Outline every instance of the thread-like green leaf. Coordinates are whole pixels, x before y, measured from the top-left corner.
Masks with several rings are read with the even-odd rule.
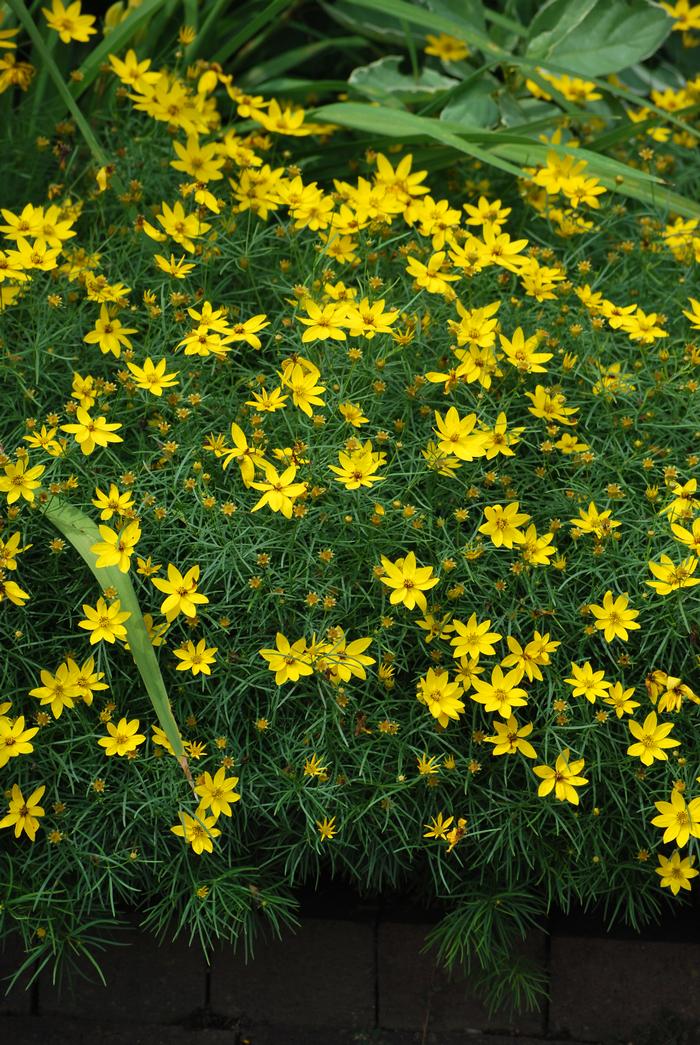
[[[117,591],[122,610],[130,612],[130,618],[123,623],[126,629],[130,651],[162,728],[182,768],[191,783],[191,778],[183,743],[172,711],[158,663],[129,574],[124,574],[116,567],[96,567],[97,556],[89,549],[101,539],[97,525],[84,513],[72,505],[56,497],[50,497],[43,509],[44,515],[64,536],[87,564],[103,590],[110,586]]]

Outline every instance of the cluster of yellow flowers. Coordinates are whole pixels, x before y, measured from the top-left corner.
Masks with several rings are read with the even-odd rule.
[[[133,239],[141,251],[159,245],[148,264],[175,287],[202,277],[199,293],[170,292],[179,330],[159,358],[141,352],[143,313],[156,322],[168,304],[145,289],[142,312],[130,303],[133,289],[102,271],[102,257],[71,244],[86,203],[66,197],[60,203],[1,210],[0,311],[21,307],[39,273],[50,273],[91,305],[81,332],[87,366],[109,376],[71,371],[69,401],[39,428],[33,423],[15,452],[1,457],[0,492],[6,494],[8,523],[74,488],[68,480],[52,482],[54,466],[97,454],[92,505],[99,514],[99,539],[89,546],[97,570],[135,571],[162,595],[159,620],[143,616],[153,646],[165,646],[175,622],[194,627],[217,596],[199,591],[202,566],[181,549],[165,567],[137,553],[151,534],[123,475],[117,482],[114,458],[134,436],[126,411],[110,422],[111,397],[121,392],[149,410],[147,424],[165,438],[171,429],[160,405],[176,407],[183,423],[220,376],[226,381],[244,352],[274,369],[249,382],[242,404],[226,389],[226,432],[197,430],[198,443],[221,467],[221,480],[240,481],[242,504],[227,501],[220,509],[229,517],[241,507],[292,530],[331,490],[364,512],[363,498],[420,471],[460,500],[452,515],[459,525],[471,517],[462,501],[482,500],[463,562],[504,563],[513,577],[563,577],[568,565],[560,539],[567,539],[587,585],[587,558],[620,541],[629,525],[577,491],[578,476],[598,459],[595,417],[588,424],[558,379],[585,366],[542,327],[545,305],[573,291],[594,332],[604,331],[622,358],[639,357],[669,337],[668,316],[631,304],[617,305],[587,283],[575,287],[564,262],[506,228],[513,210],[484,188],[458,209],[446,198],[435,198],[409,153],[397,160],[372,152],[371,174],[323,188],[291,163],[264,162],[277,140],[327,136],[332,128],[311,122],[303,109],[244,92],[218,66],[202,64],[182,78],[129,51],[109,64],[134,108],[171,131],[169,168],[177,173],[179,199],[158,199],[135,223]],[[472,598],[464,613],[442,612],[437,590],[457,564],[452,558],[427,562],[410,547],[410,534],[354,578],[366,596],[423,617],[401,621],[416,650],[433,643],[430,665],[412,660],[420,716],[439,736],[473,709],[489,717],[489,731],[474,731],[494,755],[531,759],[537,795],[578,806],[591,769],[570,740],[554,755],[530,722],[516,716],[540,710],[540,690],[560,684],[598,708],[594,721],[625,720],[625,753],[645,768],[669,760],[675,722],[659,720],[700,700],[682,678],[651,665],[646,681],[650,710],[634,699],[636,690],[597,665],[610,646],[649,626],[628,581],[599,584],[581,608],[587,638],[602,637],[595,657],[553,672],[553,658],[562,643],[553,630],[495,630],[490,609],[472,609],[477,593],[461,582],[445,590],[449,602]],[[216,270],[224,236],[234,236],[237,222],[275,223],[281,238],[309,241],[325,270],[293,287],[284,312],[231,309],[224,290],[204,290],[206,267]],[[349,705],[347,686],[380,660],[366,651],[395,620],[388,612],[356,639],[337,623],[308,639],[279,622],[256,649],[277,685],[327,683],[339,708]],[[591,231],[606,191],[569,140],[562,151],[559,138],[520,188],[523,199],[565,239]],[[0,766],[34,752],[34,739],[45,724],[109,688],[94,659],[68,656],[29,693],[42,707],[33,726],[0,703]],[[673,471],[657,518],[683,550],[681,561],[649,549],[647,586],[661,598],[695,586],[700,544],[698,481]],[[475,474],[489,490],[499,478],[493,468],[528,455],[533,447],[568,470],[577,517],[535,522],[542,510],[504,473],[500,494],[471,493]],[[408,419],[393,418],[396,440],[383,428],[369,429],[371,395],[383,396],[386,363],[421,343],[431,369],[413,375],[407,390],[419,452],[407,467],[401,437]],[[194,782],[199,805],[170,829],[198,854],[213,852],[220,816],[231,817],[239,777],[226,776],[230,762]],[[86,602],[78,626],[97,650],[128,645],[132,614],[107,584],[93,606]],[[676,786],[652,823],[679,849],[700,836],[700,797],[687,802]],[[96,741],[106,756],[134,760],[147,742],[139,718],[113,717],[112,701],[99,714],[107,733]],[[0,599],[22,608],[31,597],[10,577],[28,546],[19,529],[0,537]],[[45,784],[25,797],[13,782],[3,826],[36,839]],[[637,389],[621,361],[604,367],[594,359],[590,395],[604,407]],[[661,231],[659,247],[682,264],[700,257],[697,222],[677,219]],[[204,637],[173,648],[173,670],[210,677],[220,649]],[[541,72],[527,85],[535,97],[548,99],[548,87],[576,103],[599,98],[593,82]],[[54,0],[45,20],[63,41],[88,41],[95,18]],[[466,817],[438,813],[423,835],[453,850],[469,834]],[[353,365],[378,351],[372,389],[337,382],[339,352]],[[676,852],[660,861],[661,884],[678,893],[699,872]],[[427,53],[451,62],[467,57],[467,46],[444,35],[428,37]],[[691,81],[680,91],[651,94],[654,104],[669,111],[697,100],[700,84]],[[372,502],[370,524],[379,530],[392,507],[420,530],[412,504]],[[343,433],[321,462],[314,438],[331,418]],[[365,272],[365,261],[381,254],[396,266],[391,281]],[[426,753],[418,759],[418,773],[430,783],[448,763]],[[325,784],[329,768],[315,752],[304,764],[303,776]],[[152,471],[164,470],[179,450],[177,440],[162,442]],[[393,658],[384,652],[376,670],[387,692],[395,686]],[[332,841],[342,829],[333,815],[314,821],[322,841]],[[112,172],[103,167],[96,175],[93,200],[107,198]],[[219,106],[222,97],[247,125],[245,133],[228,126]],[[684,32],[696,27],[692,8],[671,10]],[[419,399],[423,389],[449,398],[441,411]],[[691,297],[684,316],[700,331],[700,303]],[[163,730],[153,726],[152,745],[173,754]],[[381,735],[396,735],[401,725],[386,717],[376,726]],[[532,308],[520,324],[505,316],[525,302]],[[356,737],[372,733],[362,712],[356,713]],[[566,725],[566,700],[553,703],[560,724]],[[435,304],[447,316],[438,331],[431,310]],[[204,745],[184,745],[195,761]]]

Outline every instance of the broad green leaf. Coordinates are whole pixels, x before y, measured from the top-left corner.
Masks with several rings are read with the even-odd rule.
[[[440,114],[441,120],[464,126],[489,127],[495,125],[499,118],[499,108],[493,97],[496,85],[486,78],[462,85],[454,90]]]
[[[484,11],[484,6],[481,0],[426,0],[428,8],[440,15],[470,24],[478,33],[487,33]]]
[[[415,25],[432,34],[443,32],[453,36],[489,54],[496,54],[506,58],[507,53],[491,41],[488,35],[475,29],[468,20],[454,15],[446,16],[425,9],[403,0],[369,0],[353,0],[353,7],[375,11],[379,7],[383,15],[405,21],[409,25]]]
[[[311,118],[385,137],[402,139],[427,137],[511,174],[520,177],[523,172],[508,161],[483,149],[478,145],[443,125],[441,121],[390,108],[347,102],[327,105],[313,111]]]
[[[348,82],[356,91],[373,100],[391,105],[397,102],[420,103],[457,86],[458,81],[427,67],[423,69],[417,79],[400,71],[403,55],[390,55],[364,66],[358,67],[351,73]]]
[[[154,710],[180,764],[191,783],[191,777],[183,744],[170,704],[153,646],[149,637],[135,592],[128,573],[124,574],[116,567],[96,567],[97,556],[89,549],[101,539],[98,528],[91,518],[72,505],[56,497],[50,497],[42,510],[45,516],[66,538],[86,563],[95,577],[101,590],[111,586],[115,589],[121,604],[121,609],[130,613],[129,619],[124,622],[131,654],[152,703]]]
[[[671,31],[672,20],[663,8],[646,0],[599,0],[578,24],[574,25],[563,37],[559,38],[555,29],[552,39],[543,51],[527,51],[527,57],[535,60],[546,66],[546,59],[550,59],[571,74],[587,77],[602,76],[619,71],[648,57],[656,51]],[[570,0],[574,7],[580,0]]]
[[[544,60],[554,47],[562,44],[566,38],[583,20],[596,5],[598,0],[550,0],[540,7],[529,28],[528,34],[527,55]]]
[[[345,52],[354,48],[367,48],[366,40],[360,36],[349,36],[345,37],[331,37],[293,48],[280,54],[273,55],[248,69],[236,81],[242,86],[255,86],[265,81],[278,77],[291,69],[295,69],[328,50],[340,49]]]
[[[362,33],[367,39],[375,41],[384,45],[407,46],[407,32],[417,42],[421,41],[422,33],[412,29],[399,17],[385,13],[382,4],[373,5],[368,9],[353,0],[336,0],[336,3],[321,3],[322,8],[340,25],[354,33]]]

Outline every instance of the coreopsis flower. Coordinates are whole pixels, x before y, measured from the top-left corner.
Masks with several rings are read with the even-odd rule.
[[[91,546],[90,551],[97,556],[96,564],[98,568],[117,566],[122,573],[128,573],[130,566],[131,557],[141,536],[141,531],[138,521],[133,521],[118,532],[102,524],[98,528],[102,540]]]
[[[320,757],[314,752],[311,757],[305,760],[303,771],[305,776],[318,779],[324,781],[327,779],[328,771],[328,766],[322,763],[323,756]]]
[[[373,339],[375,335],[384,333],[391,334],[391,328],[398,318],[400,314],[399,310],[384,310],[385,300],[380,299],[370,304],[367,298],[362,298],[359,303],[353,302],[347,305],[346,319],[350,336],[355,337],[361,336],[369,340]]]
[[[433,566],[418,567],[416,560],[415,553],[411,551],[404,557],[399,557],[393,562],[384,556],[380,558],[386,575],[379,577],[381,582],[391,589],[390,600],[391,605],[403,604],[407,609],[411,610],[418,606],[424,614],[427,609],[427,602],[424,592],[434,587],[438,582],[439,578],[433,576]]]
[[[34,501],[34,492],[40,485],[40,476],[45,472],[45,466],[37,465],[30,467],[29,458],[21,458],[15,463],[9,462],[4,465],[4,476],[0,476],[0,492],[7,493],[7,504],[11,505],[21,498],[30,503]]]
[[[142,367],[128,361],[127,365],[133,376],[137,387],[149,392],[158,397],[162,396],[163,390],[176,386],[178,382],[176,378],[179,371],[166,372],[167,362],[164,358],[155,363],[150,358],[146,358]]]
[[[122,325],[121,321],[112,314],[106,304],[101,304],[100,314],[95,323],[94,328],[83,337],[84,342],[90,344],[97,344],[103,354],[112,353],[115,357],[120,358],[122,346],[126,348],[133,348],[132,343],[127,334],[137,333],[136,328],[129,328]]]
[[[458,274],[451,274],[445,270],[445,260],[447,256],[445,251],[438,251],[429,258],[427,265],[422,264],[413,255],[409,256],[405,272],[414,277],[415,284],[419,288],[426,289],[429,293],[442,294],[449,290],[449,284],[456,281],[460,278]]]
[[[0,570],[0,603],[6,598],[15,605],[22,606],[31,597],[16,582],[6,578],[3,570]]]
[[[506,338],[503,334],[499,334],[501,348],[507,359],[515,368],[524,373],[546,373],[546,367],[542,365],[553,358],[553,353],[541,352],[537,351],[540,338],[537,333],[526,338],[521,327],[517,327],[511,339]]]
[[[171,833],[183,838],[192,848],[195,854],[200,855],[204,852],[213,852],[213,839],[221,835],[221,831],[216,826],[216,816],[207,817],[205,811],[200,807],[194,816],[185,812],[179,812],[181,824],[171,827]]]
[[[444,817],[442,812],[438,812],[437,817],[432,817],[430,824],[423,824],[426,829],[423,838],[430,838],[446,840],[448,831],[454,820],[454,816]]]
[[[339,451],[338,456],[339,466],[329,465],[329,469],[336,474],[336,481],[343,483],[347,490],[371,487],[373,483],[382,481],[386,478],[375,473],[386,461],[386,454],[382,452],[373,452],[372,444],[369,439],[363,446],[351,452]]]
[[[481,430],[475,430],[477,419],[474,413],[460,417],[455,407],[450,407],[444,417],[436,410],[435,415],[437,428],[432,429],[438,437],[437,446],[444,454],[453,455],[462,461],[471,461],[485,455],[488,441],[487,433]]]
[[[616,520],[612,519],[612,510],[608,509],[600,512],[592,500],[587,509],[579,509],[579,517],[569,520],[572,526],[583,533],[591,533],[599,539],[609,535],[613,529],[619,528],[622,524]]]
[[[94,28],[95,16],[82,14],[80,0],[76,0],[65,7],[61,0],[52,0],[52,9],[42,8],[42,12],[50,29],[56,31],[62,43],[68,43],[73,40],[77,42],[89,42],[89,37],[98,31]]]
[[[648,567],[657,580],[644,582],[649,586],[653,588],[661,595],[667,595],[672,592],[700,584],[700,578],[691,576],[696,570],[699,561],[697,557],[691,556],[677,564],[667,555],[660,555],[660,562],[648,561]]]
[[[88,706],[92,704],[95,692],[109,689],[108,685],[101,681],[104,677],[104,673],[95,670],[95,662],[93,657],[87,658],[80,667],[71,657],[67,657],[65,663],[72,675],[77,694]]]
[[[93,505],[100,510],[100,519],[107,522],[116,514],[121,517],[128,516],[133,508],[133,496],[130,491],[120,492],[116,484],[111,483],[108,492],[104,493],[100,488],[95,488],[95,497],[92,501]]]
[[[138,733],[140,723],[138,719],[128,720],[122,717],[117,724],[107,721],[106,726],[109,736],[98,739],[98,744],[103,747],[107,757],[129,755],[145,742],[146,736]]]
[[[375,659],[366,655],[364,651],[370,646],[373,641],[371,637],[363,637],[347,642],[343,631],[339,638],[332,642],[324,643],[317,647],[319,657],[316,667],[317,671],[325,673],[333,683],[348,682],[353,676],[363,680],[367,678],[366,667],[375,663]]]
[[[56,426],[48,428],[42,424],[40,431],[34,431],[22,437],[26,441],[31,449],[41,449],[53,457],[59,456],[63,451],[61,444],[55,438],[57,431]]]
[[[525,534],[518,528],[531,518],[528,514],[519,512],[519,502],[515,501],[505,506],[499,504],[485,507],[484,512],[487,521],[479,527],[479,532],[490,537],[494,546],[512,549],[515,543],[522,544],[526,541]]]
[[[78,622],[78,626],[90,632],[90,641],[93,645],[102,640],[113,643],[118,639],[123,641],[128,636],[123,623],[131,617],[131,613],[127,611],[122,611],[120,600],[116,599],[109,606],[101,596],[94,608],[87,604],[83,604],[85,619]]]
[[[663,843],[674,842],[681,848],[686,846],[690,837],[700,838],[700,797],[693,799],[687,803],[681,792],[674,788],[671,792],[670,802],[659,801],[655,802],[655,806],[659,813],[651,822],[654,826],[664,828]]]
[[[190,175],[196,182],[203,183],[224,178],[220,168],[224,165],[225,156],[221,155],[220,146],[216,143],[204,144],[200,145],[198,133],[194,132],[188,135],[187,142],[185,146],[177,141],[173,141],[173,147],[179,159],[170,161],[170,166],[177,170]]]
[[[446,33],[442,32],[438,35],[432,34],[426,34],[426,45],[423,50],[425,54],[437,57],[444,61],[459,61],[468,57],[469,53],[469,49],[465,42]]]
[[[320,373],[313,364],[307,365],[299,361],[283,367],[283,371],[280,375],[283,386],[291,391],[293,404],[298,407],[308,416],[312,416],[312,407],[326,405],[320,395],[325,391],[325,387],[316,383]]]
[[[659,688],[658,701],[654,700],[657,705],[659,712],[676,712],[680,710],[684,700],[688,700],[696,704],[700,704],[700,698],[681,678],[662,673],[657,674],[665,676]]]
[[[670,523],[691,518],[700,507],[700,500],[696,497],[697,489],[697,479],[691,479],[684,483],[670,482],[669,489],[673,497],[672,502],[661,509],[661,514],[667,515]]]
[[[270,325],[266,314],[258,314],[244,321],[240,321],[235,323],[230,326],[229,333],[233,341],[243,341],[258,351],[262,346],[261,339],[257,336],[258,332]]]
[[[655,871],[661,878],[660,886],[670,888],[674,896],[678,894],[681,889],[691,890],[690,881],[700,873],[694,866],[696,856],[689,856],[681,859],[679,852],[675,850],[670,859],[659,853],[659,864]]]
[[[219,815],[232,816],[232,804],[240,800],[241,795],[235,791],[239,777],[226,777],[226,769],[222,765],[213,776],[207,771],[196,781],[195,792],[200,798],[200,810],[210,810],[210,815],[217,819]]]
[[[184,254],[180,259],[176,259],[172,253],[169,259],[159,254],[154,254],[153,260],[157,267],[166,274],[178,279],[185,279],[195,268],[195,263],[186,263]],[[113,56],[109,56],[111,60]]]
[[[258,500],[250,512],[255,512],[267,505],[273,512],[281,512],[286,519],[292,518],[295,499],[305,493],[307,489],[307,482],[294,482],[298,468],[294,465],[290,465],[280,474],[275,467],[267,462],[262,462],[265,470],[265,479],[261,481],[251,481],[249,486],[263,492],[263,496]]]
[[[677,523],[671,523],[671,530],[676,540],[688,546],[698,558],[700,555],[700,518],[693,520],[690,530]]]
[[[542,781],[538,787],[538,795],[543,798],[554,790],[555,796],[559,801],[567,801],[575,805],[579,805],[579,795],[575,789],[588,783],[588,779],[578,775],[584,766],[584,758],[569,763],[569,749],[565,749],[558,757],[553,768],[546,765],[534,767],[533,771]]]
[[[430,668],[425,676],[418,681],[417,699],[426,705],[431,714],[443,728],[447,727],[450,720],[457,721],[464,710],[464,704],[460,697],[462,689],[458,682],[450,682],[448,671]]]
[[[174,654],[180,661],[176,670],[181,671],[191,670],[193,676],[203,673],[207,675],[211,674],[211,665],[215,663],[218,647],[207,648],[205,640],[201,638],[196,645],[189,639],[182,648],[173,650]]]
[[[595,624],[596,629],[603,631],[604,637],[607,642],[611,642],[617,637],[627,642],[629,630],[637,630],[641,627],[636,621],[640,611],[627,608],[630,600],[626,592],[614,598],[612,591],[605,592],[602,606],[595,604],[589,606],[590,611],[596,619]]]
[[[282,633],[278,632],[276,636],[276,649],[260,649],[258,654],[267,660],[269,669],[275,672],[275,681],[277,685],[281,685],[288,681],[295,682],[302,676],[313,675],[313,668],[309,660],[306,640],[302,637],[292,644]]]
[[[318,340],[346,340],[347,321],[346,316],[346,305],[341,302],[337,303],[331,302],[321,306],[308,298],[304,304],[307,316],[299,315],[298,320],[307,327],[302,336],[302,342],[307,343]]]
[[[504,674],[500,666],[495,666],[492,671],[491,678],[488,682],[483,679],[475,678],[471,681],[474,692],[470,694],[471,699],[478,703],[482,704],[487,712],[497,712],[503,719],[509,719],[513,713],[513,708],[527,705],[527,692],[518,686],[522,678],[522,673],[516,669]]]
[[[485,741],[494,745],[493,756],[508,754],[521,753],[528,758],[536,758],[536,751],[526,738],[532,733],[533,727],[532,722],[524,725],[519,725],[514,715],[511,715],[505,723],[497,721],[494,722],[495,736],[486,736]]]
[[[76,413],[76,422],[62,425],[61,430],[73,435],[84,456],[90,455],[97,446],[104,447],[111,443],[123,442],[122,438],[114,433],[123,426],[119,423],[108,423],[103,415],[94,419],[83,407],[78,407]]]
[[[33,843],[39,826],[39,819],[45,815],[45,810],[39,804],[45,791],[45,785],[37,787],[25,800],[19,786],[15,784],[11,788],[8,813],[0,821],[0,829],[13,826],[15,838],[19,838],[24,832]]]
[[[658,724],[656,712],[651,712],[646,717],[642,725],[635,720],[629,720],[628,725],[629,730],[636,742],[627,748],[627,754],[633,757],[639,757],[644,765],[649,766],[656,760],[668,761],[668,756],[665,749],[679,746],[680,742],[669,736],[673,728],[673,723]]]
[[[38,731],[38,727],[25,728],[25,716],[19,716],[14,722],[4,716],[0,716],[0,768],[4,767],[11,758],[30,753],[35,749],[30,742]]]
[[[608,692],[603,698],[604,703],[609,705],[614,708],[617,717],[622,718],[624,714],[632,714],[635,708],[640,707],[639,702],[631,699],[635,691],[634,687],[624,688],[622,684],[618,681],[611,686]]]
[[[474,612],[465,625],[461,620],[456,619],[452,620],[452,627],[455,634],[450,643],[454,648],[452,652],[453,657],[458,658],[467,655],[476,663],[481,655],[488,656],[493,656],[495,652],[494,644],[502,639],[502,634],[489,631],[491,624],[490,618],[479,623]]]
[[[39,699],[42,706],[49,705],[55,719],[60,717],[64,708],[73,709],[75,700],[80,697],[80,690],[77,683],[77,675],[74,662],[69,660],[58,667],[54,675],[44,669],[39,672],[42,685],[29,691],[29,695]]]
[[[336,820],[335,816],[331,818],[324,817],[322,820],[315,822],[322,842],[333,839],[337,833]]]
[[[209,599],[197,591],[200,569],[199,565],[195,565],[189,568],[184,575],[172,564],[168,564],[167,571],[167,579],[157,578],[152,578],[153,585],[167,596],[161,604],[160,611],[166,618],[167,622],[172,622],[179,613],[183,613],[186,617],[195,618],[197,611],[197,605],[207,604]]]
[[[521,673],[521,677],[526,676],[529,681],[537,680],[541,681],[543,677],[540,666],[539,643],[532,641],[524,646],[513,636],[509,635],[505,637],[510,652],[501,661],[501,667],[515,668]]]
[[[590,662],[586,661],[581,667],[574,662],[571,663],[572,676],[563,680],[572,687],[572,697],[584,696],[590,703],[594,703],[597,697],[605,698],[612,684],[604,679],[604,670],[594,671]]]
[[[164,201],[161,205],[161,213],[155,216],[163,229],[164,233],[180,245],[189,253],[194,253],[195,247],[194,240],[200,237],[211,229],[211,225],[201,220],[196,212],[187,214],[180,202],[176,201],[171,208]],[[157,234],[154,238],[159,239],[162,234],[144,222],[144,230],[149,235],[152,228]]]
[[[133,49],[129,49],[122,60],[111,54],[107,57],[114,73],[124,85],[128,86],[137,91],[143,92],[149,85],[158,82],[162,75],[155,71],[150,71],[151,59],[144,59],[140,61]]]
[[[33,545],[27,545],[21,546],[21,535],[18,531],[9,535],[6,541],[0,538],[0,570],[7,570],[12,571],[17,569],[17,557],[31,548]]]

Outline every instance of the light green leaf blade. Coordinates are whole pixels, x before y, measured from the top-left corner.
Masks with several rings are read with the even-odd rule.
[[[89,549],[101,539],[97,525],[84,513],[72,505],[55,497],[50,497],[43,509],[44,516],[61,532],[87,564],[102,589],[112,587],[116,590],[123,610],[131,614],[124,624],[131,653],[159,721],[187,778],[192,781],[181,736],[172,711],[158,663],[130,577],[115,567],[96,567],[97,556]]]

